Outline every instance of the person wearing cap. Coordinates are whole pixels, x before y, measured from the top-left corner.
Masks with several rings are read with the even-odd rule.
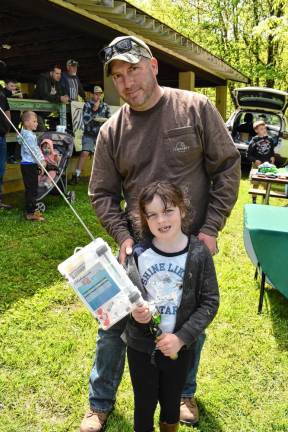
[[[249,177],[251,179],[252,175],[259,166],[260,165],[265,162],[275,163],[275,159],[274,148],[275,146],[272,138],[268,136],[267,131],[267,127],[265,121],[261,120],[258,120],[253,123],[253,128],[256,134],[249,143],[248,151],[247,155],[248,159],[252,162],[252,165]],[[263,186],[263,183],[255,182],[256,183],[251,182],[254,189],[258,189],[259,187]],[[256,194],[252,195],[252,200],[253,204],[256,204],[257,198]]]
[[[70,99],[70,101],[77,101],[79,95],[84,101],[85,99],[85,92],[78,76],[77,73],[79,62],[75,60],[71,59],[69,59],[66,63],[67,72],[63,72],[61,79],[61,84],[65,90],[66,94],[68,94]]]
[[[182,189],[188,209],[187,219],[190,221],[187,234],[194,234],[205,244],[213,256],[217,251],[217,237],[236,202],[240,180],[240,156],[219,113],[205,96],[193,92],[159,86],[157,81],[158,63],[145,43],[134,36],[117,37],[99,53],[107,74],[112,76],[113,83],[119,95],[126,103],[101,127],[97,140],[88,192],[97,216],[108,232],[120,246],[119,261],[124,265],[127,255],[131,254],[136,237],[132,223],[135,205],[141,189],[152,182],[164,180],[177,185]],[[98,432],[102,430],[115,403],[116,392],[123,373],[125,357],[125,344],[120,337],[127,323],[125,318],[107,331],[98,330],[96,357],[90,377],[89,394],[90,408],[79,427],[81,432]],[[195,342],[195,355],[182,394],[180,409],[180,422],[192,425],[198,422],[199,415],[195,398],[197,371],[205,336],[203,332]],[[148,322],[147,309],[143,308],[142,323]],[[160,430],[177,430],[177,425],[172,429],[162,425]],[[124,197],[127,207],[120,205]],[[203,323],[200,317],[199,326]],[[145,417],[145,406],[142,413]]]
[[[100,128],[105,120],[109,118],[111,115],[110,107],[102,100],[103,96],[103,89],[99,86],[94,86],[93,92],[90,100],[85,103],[83,109],[83,115],[84,131],[82,139],[82,148],[80,156],[78,160],[76,170],[71,179],[69,183],[72,184],[76,184],[79,182],[82,169],[89,155],[94,154],[95,145],[96,141]]]

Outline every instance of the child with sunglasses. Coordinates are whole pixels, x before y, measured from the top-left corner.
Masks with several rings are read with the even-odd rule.
[[[172,184],[161,182],[154,182],[143,189],[139,195],[138,223],[143,241],[135,245],[132,256],[127,258],[127,271],[131,279],[139,288],[144,299],[155,306],[161,316],[160,327],[162,334],[156,341],[151,329],[151,315],[149,307],[144,305],[134,310],[125,330],[129,367],[134,393],[135,408],[134,413],[134,432],[154,432],[154,414],[158,401],[160,405],[160,432],[174,432],[178,430],[181,393],[192,358],[194,345],[198,337],[215,317],[219,303],[219,291],[212,257],[205,245],[194,236],[188,237],[185,233],[185,223],[186,207],[181,190]]]

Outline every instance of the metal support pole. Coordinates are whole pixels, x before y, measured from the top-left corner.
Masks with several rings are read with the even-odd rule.
[[[261,275],[261,279],[260,294],[259,298],[258,313],[259,315],[262,312],[263,302],[264,297],[265,283],[266,276],[264,272],[262,270]]]
[[[59,115],[60,119],[58,120],[60,120],[60,124],[66,127],[67,127],[67,123],[66,110],[66,106],[63,102],[61,105],[60,103]]]

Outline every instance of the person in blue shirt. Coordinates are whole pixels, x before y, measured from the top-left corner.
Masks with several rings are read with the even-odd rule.
[[[21,147],[21,171],[25,188],[25,196],[26,220],[33,221],[43,221],[44,217],[41,213],[36,211],[36,203],[38,187],[38,167],[40,164],[45,167],[46,163],[45,159],[38,145],[36,135],[32,132],[37,129],[38,124],[36,112],[27,111],[23,113],[21,118],[23,126],[21,130],[21,137],[17,138]]]
[[[83,109],[83,115],[84,131],[82,139],[82,149],[77,165],[75,172],[71,179],[70,184],[76,184],[79,182],[82,169],[89,155],[93,155],[95,147],[97,137],[101,126],[106,119],[108,119],[111,115],[110,107],[102,100],[103,96],[103,89],[99,86],[95,86],[90,100],[85,103]]]

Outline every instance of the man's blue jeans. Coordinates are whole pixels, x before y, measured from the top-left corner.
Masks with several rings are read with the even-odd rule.
[[[96,351],[96,358],[91,373],[89,383],[89,394],[90,408],[105,412],[112,410],[116,399],[116,393],[122,377],[125,363],[126,346],[120,337],[125,328],[127,318],[125,318],[110,329],[106,331],[99,329],[97,338]],[[196,391],[196,379],[201,352],[205,339],[205,334],[201,334],[198,339],[196,344],[194,361],[188,374],[186,383],[182,393],[182,397],[192,397]]]
[[[1,136],[0,137],[0,198],[1,200],[2,187],[6,164],[7,152],[7,147],[5,137]]]

